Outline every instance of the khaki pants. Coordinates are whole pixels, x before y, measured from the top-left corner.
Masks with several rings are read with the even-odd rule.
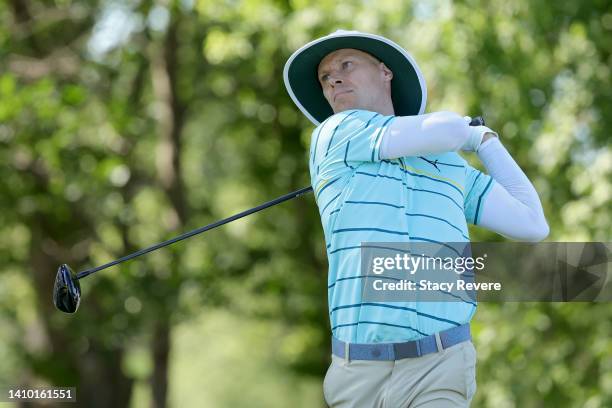
[[[468,407],[476,390],[475,372],[476,354],[472,341],[465,341],[442,351],[415,358],[409,358],[393,361],[377,361],[355,360],[347,361],[332,354],[332,362],[326,374],[323,385],[325,400],[331,408],[439,408]]]

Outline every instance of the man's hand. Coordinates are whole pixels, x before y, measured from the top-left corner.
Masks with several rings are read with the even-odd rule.
[[[492,137],[498,137],[498,134],[486,126],[469,126],[470,134],[465,144],[461,148],[462,151],[470,151],[477,152],[482,143]],[[466,116],[464,118],[468,124],[470,122],[472,117]]]

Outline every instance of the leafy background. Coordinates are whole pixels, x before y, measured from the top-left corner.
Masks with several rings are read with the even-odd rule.
[[[317,208],[309,195],[105,271],[82,282],[84,301],[77,316],[60,315],[51,305],[51,290],[57,265],[67,262],[77,271],[110,261],[125,254],[308,185],[307,153],[312,126],[290,101],[282,82],[282,68],[289,55],[304,43],[342,27],[389,36],[410,51],[423,70],[428,87],[428,111],[449,110],[473,116],[482,113],[539,191],[551,229],[548,241],[611,241],[612,152],[609,144],[611,121],[612,13],[606,0],[544,2],[523,0],[397,1],[211,0],[78,0],[1,0],[0,9],[0,384],[76,386],[81,407],[324,407],[321,382],[329,362],[325,251]],[[612,407],[612,309],[609,304],[482,303],[473,322],[478,358],[478,388],[473,407]],[[502,241],[500,237],[475,227],[470,233],[478,241]]]

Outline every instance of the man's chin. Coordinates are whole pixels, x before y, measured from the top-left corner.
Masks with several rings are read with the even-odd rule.
[[[356,104],[352,104],[346,103],[344,104],[336,104],[335,108],[334,106],[333,109],[334,113],[337,113],[342,112],[347,110],[356,109],[364,109]]]

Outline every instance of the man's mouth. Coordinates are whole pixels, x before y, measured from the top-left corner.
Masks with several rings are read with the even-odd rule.
[[[337,97],[340,95],[345,94],[353,91],[351,90],[345,90],[347,91],[342,91],[335,94],[334,97],[334,102],[335,102]]]

